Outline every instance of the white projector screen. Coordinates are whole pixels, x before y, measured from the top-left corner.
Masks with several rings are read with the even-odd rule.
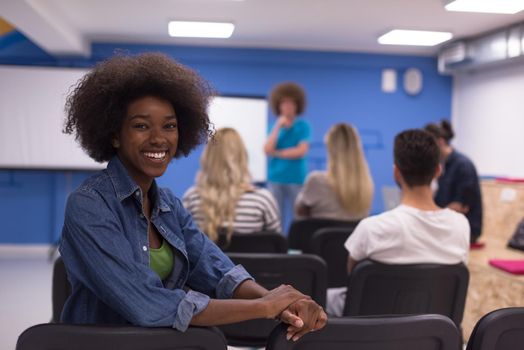
[[[9,169],[99,169],[106,166],[90,159],[82,150],[71,135],[63,134],[64,110],[65,99],[70,89],[88,70],[82,69],[35,67],[0,66],[0,168]],[[264,181],[266,177],[266,161],[263,149],[267,127],[267,102],[262,98],[214,97],[209,110],[210,118],[216,128],[228,126],[237,129],[245,141],[250,160],[250,170],[255,181]]]
[[[64,118],[64,104],[69,88],[81,78],[87,70],[32,67],[16,67],[2,66],[0,70],[0,167],[5,168],[25,168],[48,169],[60,168],[69,169],[98,169],[104,166],[90,159],[81,149],[75,141],[73,136],[62,133]]]
[[[219,97],[215,97],[210,105],[209,112],[210,118],[216,129],[224,127],[230,127],[236,129],[241,136],[248,151],[249,163],[249,168],[253,181],[258,182],[265,182],[267,177],[266,168],[266,156],[263,150],[266,138],[268,107],[266,100],[262,98]]]

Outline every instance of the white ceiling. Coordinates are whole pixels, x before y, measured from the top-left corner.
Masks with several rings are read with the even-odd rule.
[[[377,37],[393,28],[426,30],[449,31],[457,38],[473,36],[503,26],[524,20],[524,11],[514,15],[503,15],[450,12],[444,11],[442,0],[210,0],[0,0],[0,16],[10,22],[40,46],[52,54],[76,54],[89,55],[89,47],[91,42],[111,42],[251,47],[391,53],[400,54],[435,55],[439,47],[386,46],[377,44]],[[231,39],[200,39],[170,38],[167,33],[167,22],[172,19],[214,21],[231,21],[237,26]]]

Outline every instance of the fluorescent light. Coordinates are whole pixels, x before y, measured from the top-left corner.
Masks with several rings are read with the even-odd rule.
[[[446,41],[452,38],[452,34],[448,32],[423,31],[411,30],[406,30],[394,29],[378,38],[378,43],[386,45],[404,45],[427,46],[434,46]]]
[[[445,6],[446,10],[450,11],[473,12],[489,13],[508,14],[514,14],[523,10],[524,10],[524,0],[456,0],[450,2]]]
[[[169,35],[173,37],[190,37],[213,38],[230,38],[234,30],[234,25],[231,23],[205,22],[176,21],[175,21],[170,21],[168,27]]]
[[[520,56],[521,54],[521,28],[517,26],[510,29],[507,38],[507,51],[508,55],[510,58]]]

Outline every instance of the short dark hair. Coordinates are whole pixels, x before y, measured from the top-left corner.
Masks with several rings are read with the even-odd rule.
[[[432,123],[428,124],[425,126],[425,130],[430,133],[435,137],[439,138],[443,138],[448,144],[452,140],[454,136],[454,132],[450,123],[448,120],[442,119],[439,124]]]
[[[394,161],[408,187],[427,185],[431,183],[439,164],[440,154],[440,150],[433,135],[423,130],[419,129],[409,129],[396,135],[394,143]]]
[[[73,134],[87,154],[97,162],[109,161],[117,153],[111,141],[120,132],[129,104],[138,98],[152,96],[164,99],[171,103],[176,114],[180,132],[177,150],[175,157],[186,156],[196,147],[207,140],[211,133],[211,129],[207,109],[213,91],[209,84],[191,69],[160,53],[146,53],[135,56],[116,55],[98,64],[79,81],[67,98],[66,107],[67,116],[64,129],[64,133]]]
[[[304,91],[302,87],[296,83],[290,82],[284,82],[277,85],[272,89],[270,97],[270,104],[273,112],[276,116],[280,116],[280,104],[284,98],[289,98],[293,100],[297,108],[297,115],[300,115],[304,112],[306,104],[306,96]]]

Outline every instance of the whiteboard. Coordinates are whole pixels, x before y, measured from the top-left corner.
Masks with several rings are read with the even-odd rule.
[[[258,182],[262,182],[266,181],[267,175],[267,170],[266,156],[263,149],[266,138],[267,125],[268,105],[265,99],[257,98],[221,97],[215,97],[210,105],[209,113],[211,121],[216,129],[224,127],[230,127],[236,129],[241,136],[248,151],[249,164],[248,165],[253,181]]]
[[[456,135],[453,144],[460,151],[471,157],[480,175],[524,178],[524,164],[521,153],[524,148],[524,138],[522,134],[524,127],[524,100],[521,95],[524,90],[524,65],[520,64],[504,66],[454,76],[453,89],[453,111],[452,120]]]
[[[103,164],[98,163],[88,157],[76,142],[73,135],[62,134],[65,114],[64,110],[65,100],[70,87],[76,83],[88,70],[75,69],[32,67],[5,67],[0,67],[0,168],[26,168],[49,169],[57,168],[76,169],[95,169],[104,168]]]
[[[88,70],[67,68],[0,66],[0,168],[19,169],[102,169],[106,165],[97,163],[86,155],[74,139],[74,136],[62,133],[65,116],[64,108],[66,97],[70,89]],[[224,97],[220,96],[213,99],[209,109],[210,118],[216,127],[233,127],[239,131],[248,149],[250,170],[255,181],[264,181],[266,177],[266,158],[263,152],[263,146],[266,136],[268,107],[264,98]]]

